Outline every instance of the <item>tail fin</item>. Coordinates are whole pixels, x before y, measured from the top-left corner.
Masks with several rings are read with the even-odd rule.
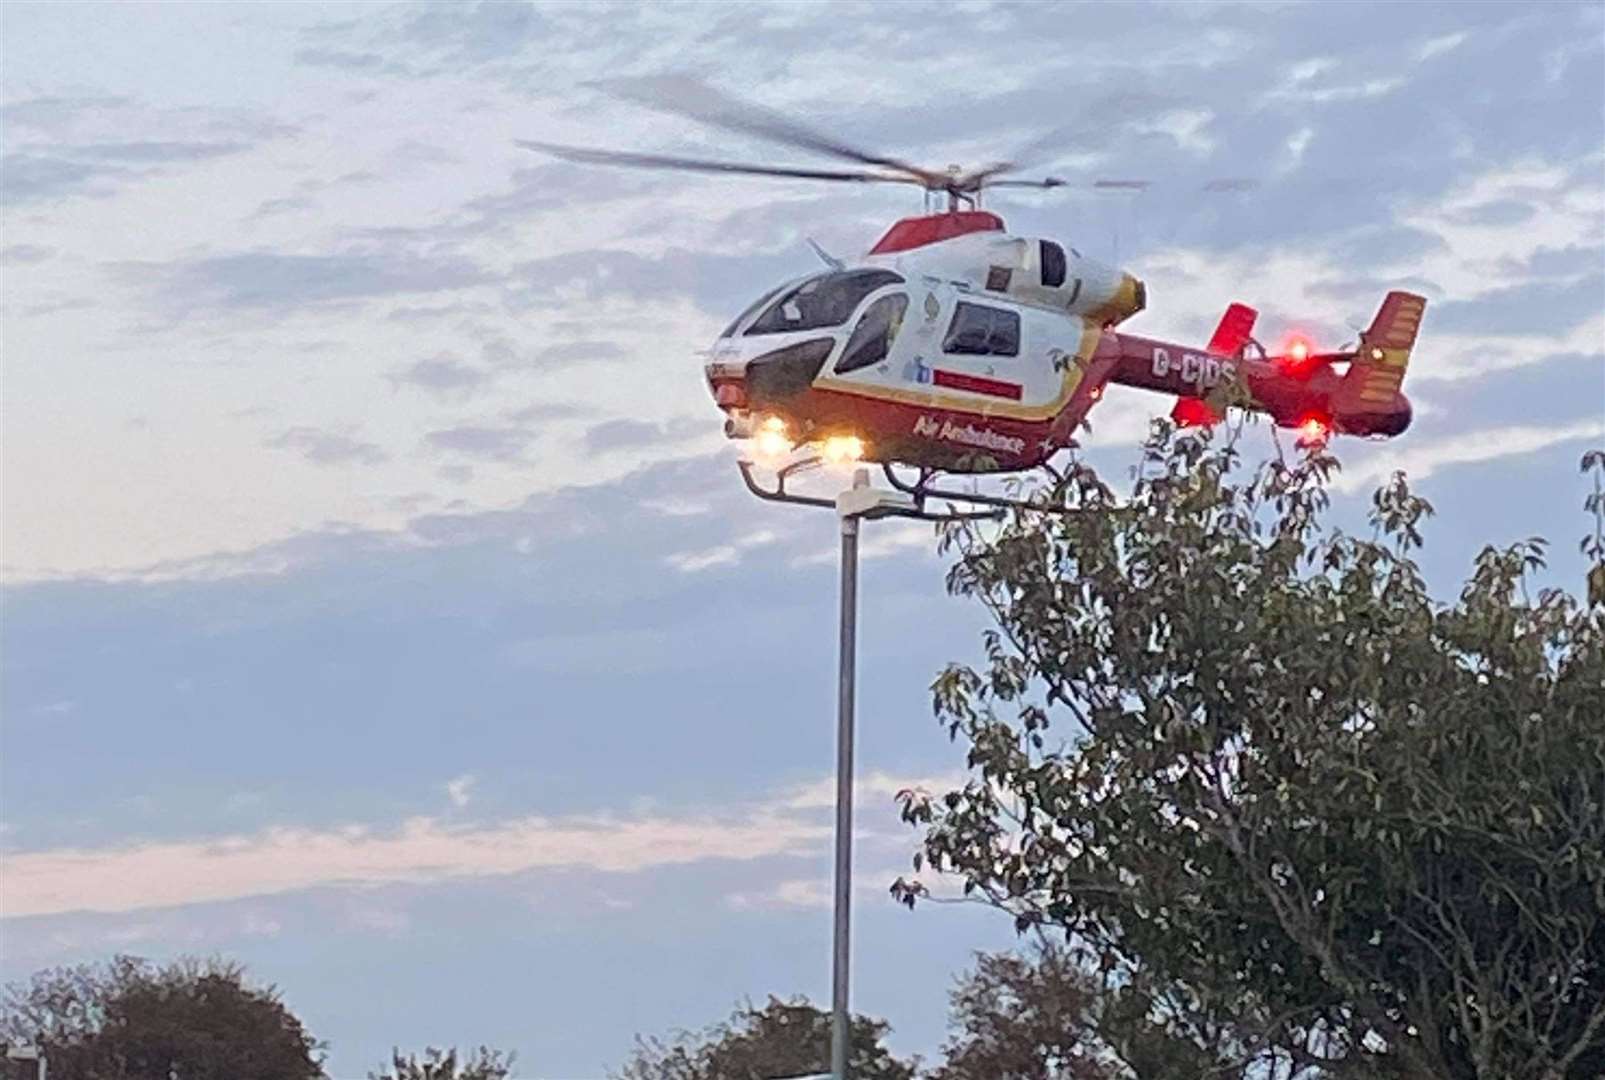
[[[1424,297],[1401,291],[1394,291],[1387,294],[1370,327],[1363,333],[1354,357],[1338,391],[1342,408],[1355,410],[1386,409],[1400,389],[1418,333],[1426,302]]]

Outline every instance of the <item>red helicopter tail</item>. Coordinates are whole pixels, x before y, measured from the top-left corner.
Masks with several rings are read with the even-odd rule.
[[[1394,291],[1388,293],[1369,327],[1362,335],[1349,368],[1340,385],[1335,403],[1340,410],[1360,412],[1387,410],[1399,394],[1426,305],[1425,297],[1405,292]]]
[[[1228,306],[1207,346],[1209,352],[1218,356],[1236,356],[1250,339],[1257,316],[1256,310],[1243,304],[1235,302]]]

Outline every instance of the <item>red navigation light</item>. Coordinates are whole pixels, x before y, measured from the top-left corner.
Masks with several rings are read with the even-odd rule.
[[[1312,413],[1307,415],[1298,423],[1299,438],[1298,442],[1300,446],[1320,445],[1325,443],[1331,434],[1331,425],[1330,418],[1320,414]]]
[[[1287,339],[1283,349],[1284,365],[1293,370],[1302,369],[1310,359],[1313,350],[1308,339],[1299,334],[1294,334]]]

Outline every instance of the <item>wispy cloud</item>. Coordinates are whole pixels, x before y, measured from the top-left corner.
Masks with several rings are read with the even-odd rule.
[[[442,397],[467,395],[485,386],[494,378],[493,372],[469,364],[450,354],[443,353],[432,357],[421,359],[392,371],[389,377],[393,385],[410,385]]]
[[[453,806],[460,809],[466,807],[471,801],[473,790],[478,778],[471,774],[462,774],[448,781],[445,788],[449,800]]]
[[[526,427],[470,425],[461,425],[456,427],[429,432],[425,437],[426,444],[432,448],[478,460],[492,462],[512,462],[520,459],[525,450],[536,437],[536,432]]]
[[[415,818],[388,832],[359,826],[330,830],[286,829],[194,841],[147,844],[107,850],[54,850],[9,855],[0,889],[0,914],[7,918],[78,911],[124,911],[227,900],[325,886],[431,882],[465,877],[512,874],[539,868],[574,867],[623,873],[704,860],[747,860],[813,851],[828,832],[824,825],[761,815],[737,820],[707,816],[680,818],[525,818],[486,825],[454,827],[433,818]]]
[[[411,257],[399,252],[344,251],[332,253],[305,254],[274,251],[253,251],[184,259],[164,263],[138,262],[116,268],[125,281],[149,287],[163,308],[178,313],[202,310],[233,311],[278,309],[395,296],[448,292],[483,283],[488,275],[476,264],[461,256]]]
[[[0,881],[0,916],[10,918],[81,911],[119,912],[217,902],[329,886],[370,886],[516,874],[546,868],[576,868],[612,873],[633,873],[706,860],[751,861],[782,856],[812,856],[823,852],[830,833],[823,811],[834,805],[834,780],[823,778],[781,791],[759,802],[723,811],[523,818],[455,825],[434,817],[415,817],[389,829],[362,825],[320,829],[272,828],[260,832],[98,849],[55,849],[8,854]],[[876,770],[856,782],[858,805],[888,808],[895,793],[909,787],[940,791],[957,782],[957,776],[904,777]],[[468,806],[476,777],[466,773],[447,782],[446,793],[457,810]],[[860,824],[862,837],[876,837]]]
[[[373,466],[385,463],[390,457],[379,446],[339,433],[303,426],[291,428],[268,440],[267,445],[296,451],[312,464],[328,466],[355,464]]]
[[[1443,468],[1488,461],[1531,453],[1553,446],[1577,441],[1605,439],[1605,418],[1550,426],[1518,425],[1466,432],[1429,441],[1418,439],[1391,446],[1341,473],[1333,485],[1337,491],[1354,492],[1372,488],[1396,471],[1402,470],[1413,480],[1420,480]]]

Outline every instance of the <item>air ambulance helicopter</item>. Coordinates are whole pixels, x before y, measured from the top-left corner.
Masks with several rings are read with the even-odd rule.
[[[1074,443],[1075,432],[1111,382],[1175,395],[1172,419],[1186,427],[1221,421],[1224,403],[1263,413],[1310,445],[1336,434],[1392,438],[1409,427],[1412,407],[1400,388],[1425,308],[1424,297],[1391,291],[1354,347],[1322,353],[1300,338],[1272,356],[1254,338],[1255,309],[1231,303],[1203,346],[1136,335],[1117,329],[1147,306],[1145,283],[1054,239],[1012,235],[1000,217],[979,205],[991,188],[1064,188],[1063,178],[1013,179],[1010,161],[969,171],[928,169],[852,146],[771,111],[736,101],[697,83],[641,97],[641,101],[709,124],[852,162],[861,168],[833,169],[751,164],[523,142],[524,147],[580,163],[851,182],[915,184],[946,206],[896,222],[862,257],[848,263],[817,250],[829,268],[772,287],[732,320],[710,349],[704,372],[728,434],[773,457],[798,448],[830,459],[874,462],[918,468],[922,486],[939,473],[1013,472],[1034,468]],[[1096,187],[1129,187],[1138,181],[1098,181]]]

